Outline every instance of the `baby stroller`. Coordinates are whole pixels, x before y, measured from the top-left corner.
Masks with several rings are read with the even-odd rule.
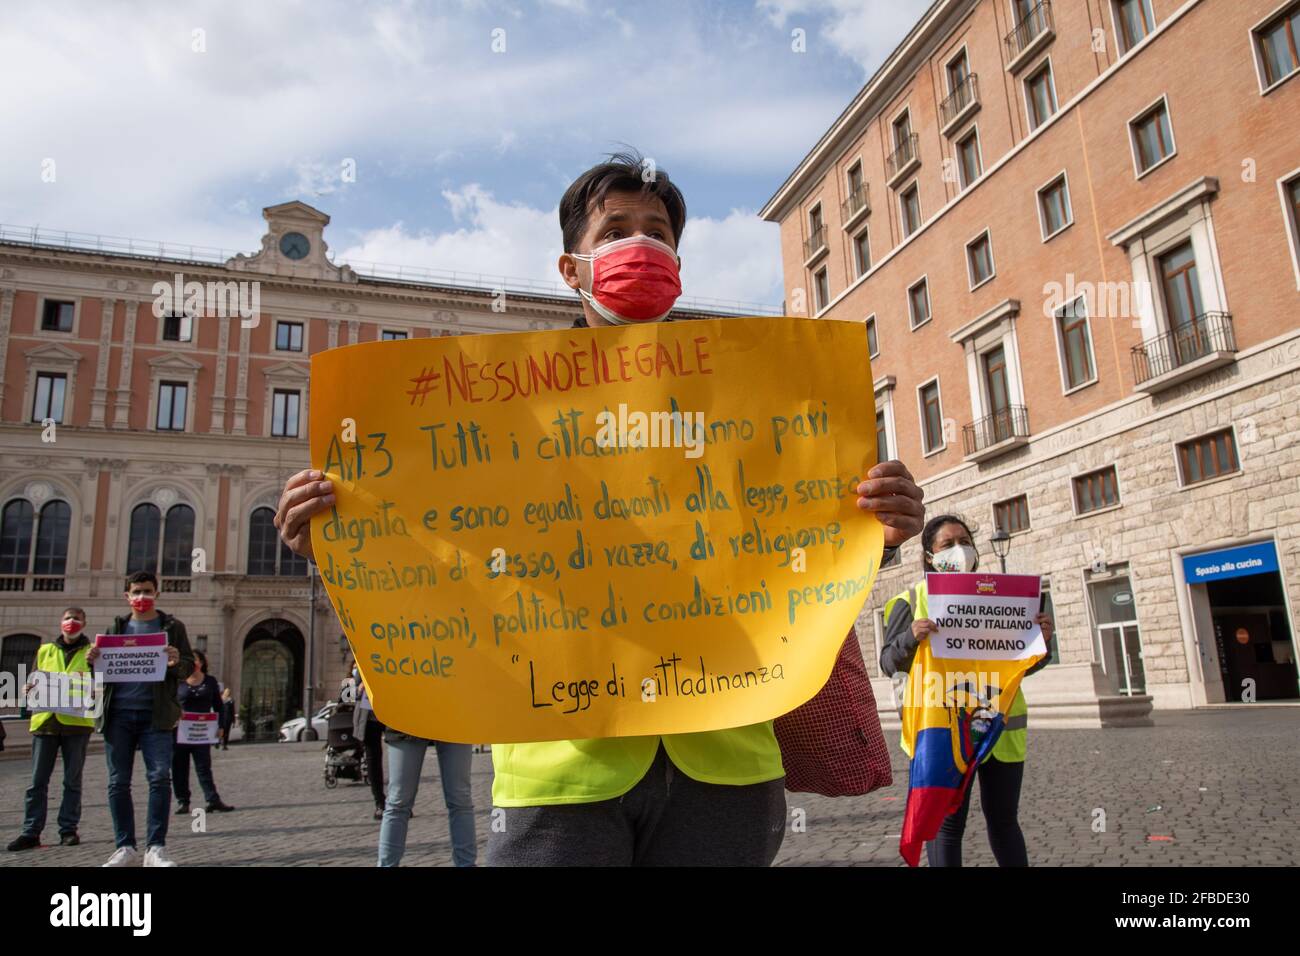
[[[356,738],[353,733],[353,703],[336,703],[328,716],[328,737],[323,781],[328,789],[336,788],[339,778],[369,783],[368,768],[363,741]]]

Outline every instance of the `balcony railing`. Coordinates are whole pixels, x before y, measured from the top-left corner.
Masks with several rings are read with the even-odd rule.
[[[1030,10],[1028,14],[1018,22],[1005,38],[1008,61],[1013,62],[1024,53],[1041,37],[1047,33],[1054,30],[1054,26],[1050,2],[1044,0]]]
[[[1010,405],[963,428],[964,453],[969,456],[976,454],[1014,438],[1027,438],[1029,434],[1028,412],[1026,406]]]
[[[164,577],[161,581],[161,593],[187,593],[191,592],[191,579],[187,577],[183,578],[177,577]]]
[[[848,197],[843,202],[841,206],[841,220],[846,226],[850,223],[860,214],[864,212],[870,213],[869,192],[869,184],[861,183],[849,193]]]
[[[63,592],[65,579],[62,575],[55,576],[40,575],[5,575],[0,577],[0,592],[30,591],[35,592]]]
[[[919,136],[915,132],[905,136],[887,160],[887,174],[891,181],[898,176],[912,164],[919,161]]]
[[[1179,326],[1171,332],[1146,341],[1131,350],[1135,380],[1138,385],[1164,375],[1216,352],[1233,352],[1237,351],[1231,313],[1209,312],[1198,316],[1190,322]]]
[[[977,74],[971,73],[954,89],[942,103],[940,108],[941,126],[945,129],[972,106],[978,103],[978,81]]]
[[[805,261],[810,260],[822,250],[826,247],[826,231],[824,225],[818,225],[804,242],[803,247]]]

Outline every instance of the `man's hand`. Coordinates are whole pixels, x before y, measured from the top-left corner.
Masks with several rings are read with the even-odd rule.
[[[1050,646],[1054,635],[1054,623],[1051,617],[1045,613],[1041,613],[1036,616],[1035,620],[1040,626],[1045,644],[1050,655],[1051,652]]]
[[[168,666],[173,666],[177,664],[180,658],[179,651],[176,647],[169,645],[166,648],[166,658]]]
[[[924,524],[923,492],[914,482],[909,471],[901,462],[894,460],[877,464],[867,473],[867,479],[859,484],[857,505],[860,509],[873,513],[884,527],[884,543],[886,547],[897,547],[921,531]]]
[[[333,505],[336,501],[331,482],[325,479],[322,472],[310,469],[299,472],[288,479],[279,502],[274,522],[284,543],[295,553],[309,560],[314,561],[310,530],[310,518]]]
[[[99,657],[101,653],[101,648],[97,645],[92,645],[87,654],[87,663],[92,666]]]

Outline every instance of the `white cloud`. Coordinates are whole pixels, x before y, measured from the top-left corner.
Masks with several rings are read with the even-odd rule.
[[[931,6],[932,0],[757,0],[757,6],[777,27],[802,27],[811,33],[812,20],[821,21],[816,35],[825,39],[838,52],[856,61],[866,75],[872,74]],[[814,44],[809,39],[809,53],[814,52]]]
[[[333,255],[337,263],[374,263],[460,273],[490,287],[501,277],[523,278],[553,286],[550,291],[563,292],[556,264],[562,250],[557,208],[542,210],[515,203],[503,203],[476,183],[442,193],[457,227],[452,230],[412,232],[403,222],[365,232],[341,248],[335,237]],[[687,299],[714,299],[771,305],[780,304],[781,284],[778,229],[749,211],[735,210],[723,219],[699,217],[688,220],[681,247],[683,290]]]

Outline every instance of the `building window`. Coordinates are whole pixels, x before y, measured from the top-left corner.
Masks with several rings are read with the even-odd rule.
[[[877,461],[882,462],[890,460],[887,422],[884,410],[877,410],[876,418]]]
[[[825,308],[829,301],[828,271],[825,266],[814,274],[814,286],[816,311],[819,312]]]
[[[1050,60],[1025,80],[1027,110],[1031,130],[1036,129],[1049,119],[1058,109]]]
[[[1178,355],[1179,365],[1203,352],[1196,351],[1202,343],[1195,341],[1198,329],[1197,318],[1204,314],[1199,277],[1193,245],[1189,240],[1167,254],[1159,257],[1157,261],[1169,329],[1179,341],[1186,341],[1187,356]]]
[[[1177,446],[1182,484],[1187,486],[1237,472],[1240,468],[1234,436],[1230,428],[1182,443]]]
[[[1038,198],[1042,236],[1045,242],[1072,224],[1072,211],[1069,198],[1067,176],[1063,173],[1039,191]]]
[[[1281,184],[1281,188],[1283,208],[1297,281],[1297,289],[1300,290],[1300,174]]]
[[[143,503],[132,509],[128,538],[127,575],[143,569],[157,574],[158,557],[162,524],[161,511],[152,503]]]
[[[391,341],[406,340],[409,336],[408,332],[404,331],[392,330],[386,329],[382,331],[381,340],[386,341]]]
[[[186,504],[174,504],[167,512],[165,522],[158,506],[147,502],[136,506],[131,513],[128,541],[127,573],[144,570],[166,578],[188,579],[191,575],[195,520],[194,510]],[[187,588],[169,588],[173,590],[187,590]],[[165,585],[162,590],[169,590]]]
[[[161,381],[159,385],[156,419],[156,430],[185,431],[186,410],[188,397],[188,384],[183,382]]]
[[[904,111],[902,115],[895,119],[892,124],[894,144],[895,148],[901,148],[907,146],[910,140],[912,132],[910,122],[910,112]]]
[[[939,384],[937,380],[922,386],[919,390],[921,407],[924,450],[926,454],[942,449],[945,445]]]
[[[848,190],[851,195],[857,194],[861,189],[863,185],[862,165],[860,161],[857,161],[850,166],[847,172],[847,180]]]
[[[39,636],[27,634],[12,634],[5,637],[0,645],[0,674],[16,674],[34,671],[38,650],[42,640]]]
[[[307,572],[307,561],[292,552],[280,538],[274,524],[274,509],[263,507],[253,511],[250,520],[248,563],[248,575],[253,576],[304,576]]]
[[[958,166],[960,184],[963,189],[968,187],[981,175],[982,169],[977,129],[974,129],[957,144]]]
[[[853,240],[854,259],[856,274],[859,278],[871,269],[871,261],[868,230],[863,229]]]
[[[911,329],[915,329],[932,319],[928,289],[928,279],[924,277],[908,289],[908,304]]]
[[[989,232],[986,231],[966,246],[969,284],[972,290],[993,278],[995,272]]]
[[[66,374],[41,372],[36,375],[34,400],[31,421],[36,422],[43,422],[48,419],[58,423],[63,423],[67,378]]]
[[[62,577],[66,572],[66,568],[71,520],[71,508],[65,501],[55,500],[42,505],[37,525],[36,545],[33,557],[32,573],[37,576]]]
[[[948,84],[948,93],[952,94],[961,88],[966,82],[970,74],[966,51],[962,50],[958,55],[948,62],[946,69]]]
[[[46,299],[43,304],[41,327],[42,331],[73,332],[75,313],[75,302],[69,301]]]
[[[921,210],[919,202],[919,187],[916,183],[900,195],[901,222],[904,237],[910,236],[921,226]]]
[[[865,320],[869,358],[873,359],[877,357],[879,352],[877,333],[877,325],[875,316],[873,315]]]
[[[1255,31],[1255,39],[1263,74],[1263,86],[1267,89],[1300,70],[1300,4],[1293,4],[1289,8]]]
[[[1073,480],[1076,513],[1080,515],[1118,505],[1119,499],[1115,466],[1072,479]]]
[[[195,518],[194,510],[186,504],[175,504],[166,513],[162,545],[160,578],[187,578],[191,576]]]
[[[29,566],[34,522],[34,509],[26,499],[14,499],[6,504],[0,517],[0,575],[27,575]]]
[[[1159,103],[1131,122],[1130,127],[1135,160],[1139,177],[1172,156],[1175,149],[1166,102],[1162,99]]]
[[[299,437],[299,422],[300,392],[276,389],[273,393],[273,399],[271,433],[275,437]]]
[[[276,321],[276,349],[283,351],[303,351],[303,324],[298,322]]]
[[[1006,531],[1009,535],[1029,530],[1030,524],[1027,496],[1021,495],[1015,498],[994,504],[994,523],[996,529]]]
[[[26,576],[31,575],[39,579],[33,582],[33,591],[63,591],[62,578],[66,574],[71,522],[71,507],[66,501],[54,499],[46,502],[37,513],[30,502],[24,499],[14,499],[7,503],[0,515],[0,576],[0,591],[26,590]]]
[[[1120,54],[1124,55],[1154,30],[1154,18],[1151,8],[1150,0],[1117,0],[1114,7]]]
[[[1135,611],[1134,595],[1127,574],[1112,578],[1089,582],[1088,587],[1096,631],[1094,652],[1100,656],[1104,672],[1109,676],[1116,693],[1127,696],[1146,693],[1141,639]]]
[[[1096,377],[1086,302],[1081,296],[1055,310],[1055,315],[1065,387],[1068,392],[1094,381]]]
[[[164,316],[162,337],[164,341],[187,342],[192,341],[192,317],[184,314],[171,313]]]

